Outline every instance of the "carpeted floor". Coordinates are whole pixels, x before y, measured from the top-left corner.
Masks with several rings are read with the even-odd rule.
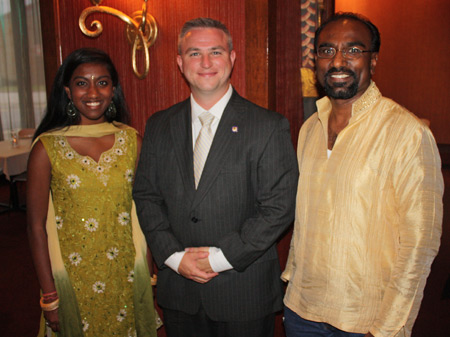
[[[39,287],[31,259],[26,232],[26,214],[22,211],[11,211],[0,214],[0,267],[0,336],[9,337],[35,337],[37,333],[40,314],[39,301]],[[450,336],[450,170],[446,169],[444,173],[445,184],[447,189],[444,199],[444,216],[443,233],[440,251],[433,264],[431,273],[427,283],[421,309],[413,331],[413,337],[445,337]],[[8,202],[9,194],[9,189],[4,177],[0,177],[0,203]],[[25,202],[25,183],[19,186],[20,201]],[[157,335],[161,336],[165,335],[162,328]]]
[[[39,301],[40,291],[32,261],[26,233],[26,214],[22,211],[10,211],[5,213],[0,214],[0,264],[1,268],[0,277],[0,296],[2,305],[0,305],[0,335],[7,337],[33,337],[37,336],[40,313]],[[8,203],[9,195],[9,187],[2,176],[0,183],[0,202],[4,203]],[[22,203],[25,198],[24,194],[25,186],[19,186]]]

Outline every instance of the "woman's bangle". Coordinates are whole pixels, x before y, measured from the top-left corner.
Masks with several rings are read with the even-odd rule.
[[[43,292],[42,297],[46,298],[51,297],[55,297],[52,295],[57,295],[57,291],[53,291],[53,292],[48,293],[44,293]]]
[[[58,296],[54,296],[52,297],[46,298],[42,297],[42,300],[44,304],[52,303],[53,302],[58,299]]]
[[[152,286],[156,286],[157,282],[157,276],[155,273],[151,278],[151,284]]]
[[[58,298],[54,301],[50,303],[44,303],[44,299],[43,296],[40,300],[40,305],[42,310],[45,311],[51,311],[56,310],[59,306],[59,298]]]
[[[45,303],[53,302],[54,300],[58,299],[58,296],[56,292],[55,292],[48,294],[43,294],[42,296],[44,304]]]

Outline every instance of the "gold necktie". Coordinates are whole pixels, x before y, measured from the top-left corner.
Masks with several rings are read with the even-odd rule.
[[[206,111],[199,116],[202,127],[196,140],[194,151],[194,169],[195,187],[197,188],[203,169],[204,165],[206,161],[213,138],[213,133],[211,129],[211,125],[214,119],[213,115]]]

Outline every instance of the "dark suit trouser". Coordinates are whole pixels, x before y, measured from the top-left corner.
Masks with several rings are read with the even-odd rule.
[[[164,319],[164,323],[168,337],[274,337],[275,314],[271,314],[263,318],[251,321],[218,322],[210,319],[201,307],[199,313],[192,315],[180,311],[163,309]]]

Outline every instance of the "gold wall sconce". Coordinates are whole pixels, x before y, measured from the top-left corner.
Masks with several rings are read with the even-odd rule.
[[[110,7],[100,5],[103,0],[90,0],[94,6],[84,9],[79,18],[79,27],[84,34],[90,37],[97,37],[103,32],[103,26],[98,20],[94,20],[90,25],[95,30],[89,30],[86,26],[86,18],[93,13],[103,13],[110,14],[120,19],[126,23],[126,35],[129,42],[132,46],[132,63],[133,71],[138,78],[142,79],[146,77],[149,71],[149,47],[154,44],[157,37],[158,30],[156,22],[153,16],[147,13],[147,0],[144,0],[142,11],[137,11],[132,14],[131,17],[120,11]],[[136,59],[136,54],[137,50],[143,50],[145,58],[145,67],[142,73],[138,70]]]

